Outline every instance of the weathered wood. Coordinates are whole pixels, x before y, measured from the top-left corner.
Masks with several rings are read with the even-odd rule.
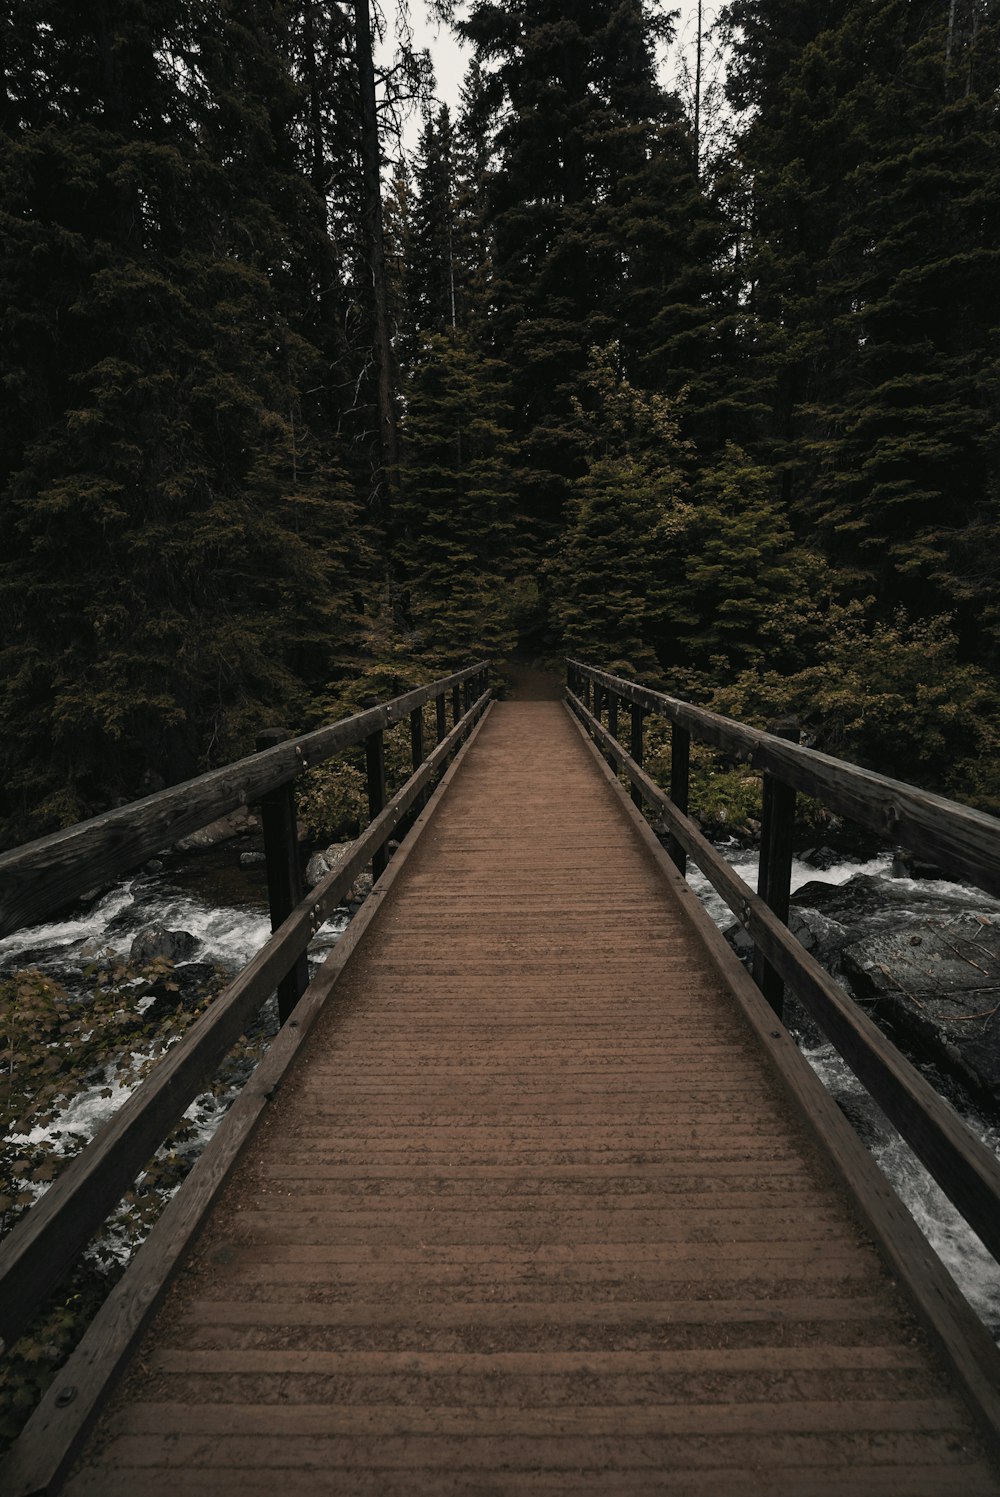
[[[267,792],[335,754],[364,742],[372,732],[402,721],[410,712],[480,669],[479,663],[380,705],[221,768],[0,855],[0,937],[45,917],[90,889],[139,866],[160,849],[239,807],[258,802]]]
[[[453,725],[457,725],[460,720],[462,714],[461,707],[461,688],[458,683],[453,687],[452,694],[452,717]]]
[[[306,948],[319,926],[335,911],[376,850],[391,836],[418,794],[461,742],[465,724],[457,726],[356,841],[346,859],[315,887],[232,983],[165,1056],[81,1154],[71,1161],[50,1188],[0,1245],[0,1339],[9,1348],[41,1303],[116,1205],[185,1108],[207,1086],[222,1059],[292,963]],[[489,702],[485,695],[474,705],[469,719],[477,720]]]
[[[630,727],[630,755],[634,762],[641,767],[644,759],[644,736],[643,732],[644,718],[644,710],[640,705],[632,703],[630,707],[631,722]],[[638,789],[633,784],[630,788],[631,799],[636,807],[641,807],[643,803],[642,797]]]
[[[110,1393],[130,1353],[190,1249],[258,1121],[290,1067],[361,938],[405,864],[423,829],[428,825],[488,713],[488,702],[467,742],[458,752],[384,877],[379,889],[363,905],[312,981],[295,1015],[275,1039],[180,1189],[167,1206],[27,1424],[3,1468],[3,1489],[10,1497],[27,1497],[55,1486],[68,1469]]]
[[[678,725],[733,758],[743,759],[797,790],[823,801],[830,809],[920,854],[958,879],[970,881],[1000,896],[1000,820],[974,809],[731,720],[692,705],[579,664],[585,681],[598,680],[613,685],[622,697]]]
[[[796,791],[765,772],[763,779],[763,797],[760,860],[758,874],[758,893],[779,920],[788,923],[794,832]],[[759,951],[755,948],[753,960],[753,977],[778,1016],[783,1013],[783,982]],[[798,723],[780,722],[771,725],[771,733],[796,744],[800,737]]]
[[[437,743],[442,742],[447,735],[446,704],[444,693],[440,692],[436,697],[435,702]]]
[[[807,1121],[822,1140],[883,1253],[912,1294],[926,1327],[967,1393],[993,1447],[1000,1441],[1000,1351],[958,1288],[891,1185],[834,1100],[803,1057],[790,1033],[781,1025],[696,895],[687,885],[675,885],[710,954],[740,1004],[761,1045]],[[666,878],[671,876],[671,861],[642,817],[636,814],[634,825]],[[625,795],[616,778],[610,782],[624,804]],[[581,718],[577,725],[584,736],[587,730]],[[580,719],[574,703],[566,704]]]
[[[290,782],[268,792],[260,801],[271,925],[272,932],[278,930],[303,897],[304,889],[298,839],[294,791]],[[284,1024],[308,985],[308,957],[303,951],[277,985],[279,1021]],[[274,747],[288,736],[281,728],[270,728],[259,734],[256,743],[258,752]]]
[[[424,737],[423,708],[415,709],[410,715],[411,759],[411,771],[416,774],[424,758]],[[423,791],[415,804],[417,810],[422,808],[427,793]]]
[[[670,798],[672,802],[682,814],[686,815],[688,809],[690,753],[690,733],[675,723],[671,730],[671,775]],[[668,846],[669,854],[682,875],[686,869],[686,853],[683,844],[671,836]]]
[[[617,739],[619,735],[618,714],[618,709],[619,699],[617,695],[614,691],[610,691],[608,695],[608,728],[613,737]]]
[[[369,820],[373,821],[380,813],[385,803],[386,795],[386,782],[384,748],[384,736],[382,730],[377,730],[368,737],[365,744],[367,791],[369,811]],[[376,882],[385,870],[387,859],[384,846],[380,846],[374,852],[372,860],[372,876]]]
[[[797,996],[994,1257],[1000,1258],[1000,1161],[971,1132],[954,1111],[805,949],[662,790],[615,744],[615,760],[668,825],[671,835],[684,846],[789,988]],[[576,697],[569,704],[606,750],[614,742]]]

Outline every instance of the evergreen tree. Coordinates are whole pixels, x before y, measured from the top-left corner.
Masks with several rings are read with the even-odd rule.
[[[874,6],[853,0],[834,7],[782,7],[742,0],[728,12],[738,22],[733,97],[754,110],[741,145],[752,178],[755,222],[747,279],[752,280],[757,390],[770,409],[755,450],[776,467],[789,514],[800,531],[819,535],[846,592],[871,591],[884,615],[903,602],[916,612],[960,606],[967,648],[984,618],[996,629],[997,572],[988,560],[996,530],[998,206],[995,15],[991,6],[966,3],[921,10],[896,0]]]
[[[581,443],[588,452],[588,470],[573,486],[566,529],[553,568],[554,614],[568,652],[649,680],[659,677],[674,578],[671,564],[677,535],[684,535],[690,520],[690,505],[683,470],[690,452],[680,435],[676,405],[664,396],[646,394],[632,386],[618,369],[618,348],[612,344],[592,353],[585,386],[586,405],[577,400],[576,413]]]
[[[456,145],[449,109],[443,104],[435,114],[426,116],[420,140],[415,170],[415,201],[412,220],[409,270],[412,311],[416,326],[424,330],[439,331],[458,325],[458,302],[461,292],[460,273],[456,264]]]
[[[592,347],[622,336],[626,293],[627,182],[642,175],[656,130],[669,106],[655,75],[653,14],[637,0],[629,0],[611,9],[592,0],[567,9],[551,0],[517,0],[511,7],[477,0],[460,29],[475,48],[479,94],[469,101],[481,121],[496,120],[486,187],[486,221],[490,232],[492,277],[486,290],[488,331],[494,347],[510,364],[519,467],[518,480],[527,512],[545,535],[559,522],[572,480],[583,473],[584,454],[572,420],[572,401]]]
[[[278,18],[264,5],[235,19],[204,10],[135,4],[126,22],[50,0],[7,57],[14,86],[3,127],[4,301],[14,311],[4,349],[0,594],[4,616],[3,709],[22,731],[4,739],[4,785],[16,831],[44,828],[141,789],[147,775],[174,779],[243,748],[264,711],[294,711],[304,681],[322,679],[349,643],[350,499],[337,472],[335,451],[310,427],[304,391],[318,382],[317,353],[296,325],[294,231],[302,219],[303,184],[295,169],[290,126],[298,103]],[[186,66],[198,87],[179,86]]]
[[[404,481],[400,517],[405,537],[399,548],[415,648],[435,664],[452,668],[477,654],[504,658],[513,647],[516,612],[526,584],[519,567],[510,468],[509,418],[500,364],[481,357],[468,335],[452,329],[424,337],[421,358],[407,385],[404,430]]]

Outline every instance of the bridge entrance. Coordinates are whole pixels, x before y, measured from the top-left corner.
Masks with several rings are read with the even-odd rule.
[[[74,1497],[255,1493],[562,1493],[998,1494],[1000,1483],[969,1414],[842,1178],[857,1161],[821,1088],[567,711],[526,679],[517,700],[495,704],[411,851],[392,860],[387,891],[260,1124],[66,1489]]]

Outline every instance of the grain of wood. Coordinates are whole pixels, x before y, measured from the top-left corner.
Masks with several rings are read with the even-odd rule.
[[[499,705],[344,974],[95,1437],[67,1485],[73,1497],[143,1491],[181,1497],[267,1492],[552,1494],[765,1493],[778,1497],[1000,1495],[998,1474],[808,1129],[797,1119],[696,935],[556,702],[525,700]]]

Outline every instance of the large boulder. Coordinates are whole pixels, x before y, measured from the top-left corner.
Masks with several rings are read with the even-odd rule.
[[[193,955],[199,943],[197,936],[182,930],[169,930],[160,923],[152,923],[139,931],[132,940],[129,956],[130,963],[145,965],[156,960],[166,959],[174,963],[184,962]]]
[[[872,1005],[874,1015],[887,1031],[909,1048],[922,1050],[996,1105],[1000,1102],[1000,915],[971,911],[907,921],[889,930],[876,931],[847,947],[842,954],[843,970],[859,1000]]]
[[[244,806],[212,822],[176,843],[177,851],[191,851],[209,849],[234,838],[259,831],[260,823],[259,817]]]
[[[310,888],[314,887],[338,867],[348,856],[355,845],[352,841],[332,845],[313,855],[306,868],[306,882]],[[358,874],[350,888],[345,895],[343,902],[353,913],[367,897],[373,885],[371,873],[363,871]],[[389,843],[389,851],[393,849],[394,843]]]

